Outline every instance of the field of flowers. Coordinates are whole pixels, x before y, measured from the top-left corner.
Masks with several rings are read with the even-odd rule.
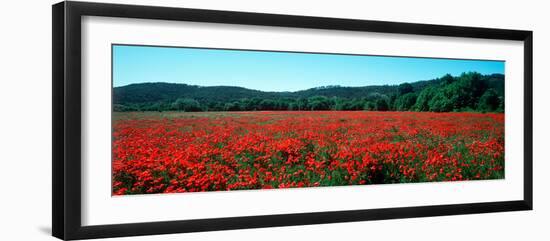
[[[331,111],[317,112],[207,112],[197,113],[169,112],[113,113],[113,132],[112,191],[113,195],[255,189],[400,183],[491,179],[504,179],[504,114],[458,113]]]

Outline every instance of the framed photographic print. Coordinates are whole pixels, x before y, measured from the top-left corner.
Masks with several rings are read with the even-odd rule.
[[[53,5],[53,236],[63,239],[78,239],[281,226],[524,210],[532,210],[532,31],[526,31],[268,14],[66,1]]]

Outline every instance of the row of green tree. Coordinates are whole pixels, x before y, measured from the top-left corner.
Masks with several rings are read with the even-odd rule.
[[[411,83],[406,83],[396,86],[395,91],[383,94],[375,92],[362,97],[347,98],[340,96],[330,96],[330,87],[323,90],[326,95],[319,95],[308,97],[288,97],[289,95],[278,97],[263,98],[259,97],[245,98],[237,98],[222,101],[205,98],[193,98],[183,97],[170,101],[162,101],[118,104],[114,105],[114,111],[184,111],[188,112],[211,111],[252,111],[275,110],[341,110],[414,111],[449,112],[453,111],[504,112],[504,75],[484,75],[474,72],[468,72],[456,77],[447,75],[429,82],[420,88],[416,88]]]

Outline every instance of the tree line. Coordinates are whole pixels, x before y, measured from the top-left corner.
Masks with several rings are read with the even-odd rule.
[[[395,86],[370,87],[369,92],[365,91],[365,87],[343,87],[337,86],[316,88],[299,92],[264,92],[256,93],[246,89],[234,87],[216,87],[216,98],[210,98],[214,93],[208,92],[208,96],[203,95],[185,95],[172,99],[166,98],[155,101],[115,102],[113,111],[181,111],[190,112],[213,111],[314,111],[327,110],[350,111],[366,110],[379,111],[405,111],[460,112],[464,111],[473,112],[504,112],[504,75],[497,74],[489,75],[484,75],[474,72],[468,72],[455,77],[448,74],[437,79],[415,83],[405,83]],[[135,98],[147,99],[149,93],[140,92],[130,97]],[[244,97],[239,98],[237,94],[227,94],[232,92],[224,90],[239,91]],[[116,96],[117,92],[115,90],[115,100],[122,98]]]

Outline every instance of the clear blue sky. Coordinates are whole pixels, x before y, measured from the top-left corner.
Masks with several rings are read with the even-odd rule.
[[[442,76],[448,73],[455,76],[467,71],[475,71],[485,74],[499,73],[504,74],[504,61],[460,60],[425,58],[369,56],[362,56],[327,54],[292,53],[261,51],[227,50],[160,47],[113,45],[113,85],[117,87],[135,83],[155,82],[183,83],[192,85],[209,86],[236,86],[265,91],[293,91],[328,85],[357,86],[396,84],[431,79]]]

